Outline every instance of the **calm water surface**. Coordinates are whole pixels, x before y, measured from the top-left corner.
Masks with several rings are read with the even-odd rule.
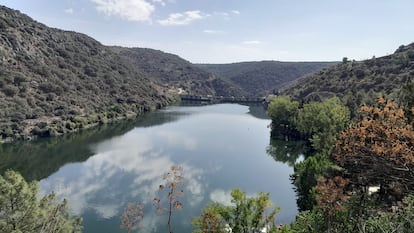
[[[55,191],[58,197],[68,199],[72,213],[83,217],[84,233],[107,233],[126,232],[119,228],[120,215],[129,202],[146,202],[141,232],[168,232],[166,227],[167,215],[156,215],[150,201],[158,195],[158,188],[162,181],[162,175],[168,171],[173,164],[184,167],[184,196],[181,200],[184,206],[183,210],[173,213],[173,232],[191,232],[192,228],[190,223],[193,216],[200,214],[200,209],[207,203],[213,201],[229,205],[231,188],[239,187],[249,195],[254,195],[259,191],[270,192],[272,201],[282,209],[277,216],[279,223],[287,223],[293,220],[297,212],[295,194],[288,176],[294,172],[292,166],[302,152],[302,144],[269,140],[269,120],[261,106],[245,106],[234,104],[216,105],[189,107],[172,107],[148,115],[134,122],[112,125],[61,138],[38,140],[34,142],[5,145],[0,146],[0,171],[10,168],[20,171],[27,179],[40,179],[42,193]]]

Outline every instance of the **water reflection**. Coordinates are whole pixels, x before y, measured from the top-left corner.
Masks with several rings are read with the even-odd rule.
[[[94,154],[89,145],[114,137],[122,135],[136,127],[146,127],[165,124],[176,120],[187,113],[179,112],[168,114],[161,114],[156,112],[150,113],[131,121],[124,121],[120,123],[104,125],[81,131],[81,132],[53,138],[41,138],[33,141],[19,142],[4,144],[0,144],[0,174],[2,174],[8,169],[12,169],[19,172],[28,180],[40,180],[49,176],[65,164],[84,161]]]
[[[269,146],[267,147],[266,152],[278,162],[282,162],[287,164],[291,167],[301,159],[306,154],[309,149],[305,141],[291,141],[279,139],[271,139],[270,142]]]
[[[58,196],[67,197],[72,212],[77,215],[81,215],[89,210],[93,211],[102,218],[107,219],[119,216],[122,210],[131,199],[140,202],[150,202],[157,194],[158,187],[162,182],[162,175],[168,171],[174,163],[168,148],[178,148],[189,151],[194,151],[197,147],[198,141],[182,133],[165,130],[153,131],[141,128],[94,145],[92,149],[94,155],[85,162],[64,167],[61,172],[41,181],[43,192],[55,191]],[[185,190],[187,203],[194,206],[199,204],[202,199],[203,188],[202,184],[203,170],[182,162],[186,183]],[[153,220],[145,219],[143,232],[151,232],[156,225]],[[162,148],[156,144],[163,142]]]
[[[191,232],[190,222],[193,217],[200,214],[200,210],[207,202],[214,201],[224,204],[230,204],[230,193],[232,188],[240,188],[251,195],[261,191],[271,193],[271,198],[282,210],[278,217],[280,223],[287,223],[293,220],[297,210],[295,196],[289,176],[293,171],[287,164],[277,163],[265,153],[268,146],[270,120],[257,117],[264,114],[246,106],[231,104],[209,106],[173,107],[158,112],[134,122],[119,133],[101,133],[107,136],[93,136],[77,141],[57,143],[50,150],[62,150],[62,161],[53,166],[53,174],[45,172],[41,176],[48,177],[40,181],[42,193],[55,191],[60,198],[68,198],[72,213],[83,216],[85,233],[99,232],[122,232],[119,227],[121,213],[129,202],[140,202],[149,203],[144,206],[143,232],[166,232],[166,216],[156,216],[150,203],[157,194],[158,187],[162,182],[162,175],[169,170],[172,165],[181,165],[184,169],[184,196],[182,200],[184,210],[174,213],[174,232]],[[48,163],[48,157],[39,155],[39,163]],[[39,149],[39,154],[46,153]],[[82,159],[75,159],[78,155]],[[17,159],[14,163],[20,163]]]

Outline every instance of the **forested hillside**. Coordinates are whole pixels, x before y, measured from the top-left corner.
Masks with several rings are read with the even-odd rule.
[[[227,81],[221,79],[183,59],[176,55],[167,53],[157,50],[145,48],[133,48],[111,47],[112,51],[127,59],[136,67],[144,72],[148,77],[170,89],[177,90],[187,94],[204,95],[229,96],[242,96],[247,95],[238,86],[232,85]]]
[[[376,97],[380,95],[391,99],[398,100],[401,96],[401,91],[404,86],[410,82],[414,75],[414,43],[407,46],[400,46],[392,55],[360,61],[348,61],[345,57],[341,64],[338,64],[308,77],[298,80],[295,84],[283,91],[283,94],[292,96],[294,98],[306,101],[325,99],[327,97],[338,96],[351,108],[357,107],[362,103],[373,103]]]
[[[1,6],[0,13],[0,140],[26,138],[32,135],[47,136],[60,134],[98,123],[140,114],[153,108],[160,107],[167,104],[170,100],[165,89],[146,77],[142,72],[132,66],[129,62],[95,40],[83,34],[50,28],[17,11]]]
[[[290,62],[268,61],[262,61],[260,62],[247,62],[227,64],[199,64],[198,66],[214,74],[219,77],[224,79],[239,87],[250,95],[253,96],[264,96],[280,89],[290,82],[299,78],[335,64],[334,62]]]

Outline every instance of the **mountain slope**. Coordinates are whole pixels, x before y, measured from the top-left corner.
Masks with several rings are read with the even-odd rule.
[[[136,67],[144,72],[149,77],[155,81],[162,84],[170,89],[180,90],[187,94],[202,95],[231,96],[242,96],[246,94],[239,88],[222,79],[216,77],[210,73],[173,54],[165,53],[161,51],[147,48],[133,48],[111,47],[112,51],[127,59]]]
[[[263,61],[259,62],[247,62],[227,64],[199,64],[198,66],[216,75],[217,76],[227,80],[233,84],[238,86],[252,96],[263,96],[281,88],[290,82],[303,76],[320,70],[336,63],[330,62],[289,62],[267,61]]]
[[[362,61],[345,61],[315,74],[297,81],[296,83],[285,90],[282,93],[304,101],[317,100],[333,96],[338,96],[350,105],[356,105],[351,107],[356,107],[363,102],[367,103],[371,102],[379,95],[394,99],[398,97],[401,87],[414,77],[414,43],[407,46],[400,46],[394,54],[378,58],[374,58]]]
[[[29,17],[19,12],[0,5],[0,135],[0,140],[8,138],[24,138],[32,135],[45,136],[60,134],[93,124],[139,114],[153,108],[167,104],[169,100],[165,90],[136,69],[129,62],[95,40],[83,34],[53,29],[34,21]]]

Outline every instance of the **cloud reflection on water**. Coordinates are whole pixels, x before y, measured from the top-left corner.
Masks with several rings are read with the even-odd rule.
[[[86,162],[66,165],[50,177],[41,181],[42,189],[44,193],[55,191],[58,197],[68,199],[71,211],[76,215],[82,215],[88,211],[93,211],[102,218],[108,219],[120,216],[127,203],[133,201],[151,202],[152,198],[156,196],[159,186],[162,182],[162,175],[169,171],[170,167],[175,164],[170,148],[179,147],[190,152],[198,147],[198,141],[184,134],[165,130],[159,131],[142,128],[137,128],[122,136],[116,137],[93,146],[94,156],[90,157]],[[184,163],[179,165],[184,168],[183,175],[185,179],[185,199],[192,206],[199,204],[204,198],[203,170]],[[155,232],[160,217],[147,214],[142,223],[146,232]]]

